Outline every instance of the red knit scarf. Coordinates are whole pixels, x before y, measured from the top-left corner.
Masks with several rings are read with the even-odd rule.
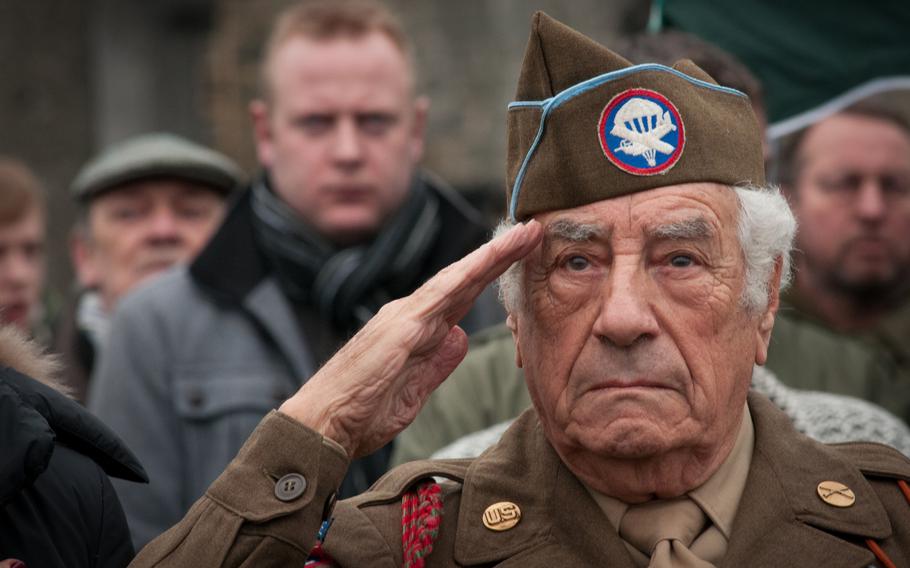
[[[440,485],[430,480],[419,483],[414,489],[405,493],[402,498],[402,540],[404,568],[424,568],[426,557],[433,551],[433,544],[438,536],[443,510]],[[311,550],[305,564],[306,568],[334,568],[338,565],[321,547],[331,521],[326,521],[321,528],[317,544]]]

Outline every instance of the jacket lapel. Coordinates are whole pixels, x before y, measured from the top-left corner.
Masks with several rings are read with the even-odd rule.
[[[243,307],[254,319],[276,345],[291,367],[292,373],[300,385],[314,373],[313,361],[297,322],[293,315],[293,308],[285,297],[278,284],[273,278],[267,277],[259,282],[242,301]]]
[[[232,204],[222,224],[190,267],[190,273],[195,283],[199,286],[216,302],[235,307],[241,307],[276,346],[283,356],[298,384],[302,384],[314,371],[314,365],[291,306],[272,277],[261,254],[257,249],[252,217],[251,192],[248,187]]]
[[[862,545],[865,538],[881,539],[891,534],[890,522],[873,489],[858,470],[830,449],[795,433],[786,416],[763,397],[750,394],[749,403],[754,422],[756,443],[748,478],[733,527],[733,534],[722,566],[778,566],[782,563],[794,566],[862,567],[875,563],[872,553]],[[818,484],[828,480],[843,483],[855,493],[856,501],[852,507],[840,508],[829,505],[818,496]]]

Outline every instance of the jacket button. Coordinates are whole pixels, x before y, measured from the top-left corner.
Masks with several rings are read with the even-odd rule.
[[[301,496],[307,488],[307,480],[301,475],[297,473],[291,473],[283,476],[276,483],[274,492],[277,499],[285,502],[294,500]]]
[[[195,409],[199,409],[204,405],[205,401],[205,397],[203,393],[199,390],[194,390],[189,393],[188,401],[191,407]]]

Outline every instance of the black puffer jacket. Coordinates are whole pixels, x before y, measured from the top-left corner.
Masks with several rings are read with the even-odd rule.
[[[146,474],[136,458],[108,428],[79,405],[49,387],[6,367],[0,367],[0,559],[15,558],[24,561],[29,568],[62,567],[125,567],[134,556],[126,519],[107,475],[135,481],[147,481]]]

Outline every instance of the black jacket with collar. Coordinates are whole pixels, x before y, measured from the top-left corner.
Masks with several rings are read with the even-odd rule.
[[[133,551],[126,520],[108,476],[147,482],[144,470],[130,451],[109,429],[81,406],[51,388],[9,368],[0,368],[0,444],[3,453],[0,462],[0,559],[17,558],[31,567],[123,567],[132,559]]]

